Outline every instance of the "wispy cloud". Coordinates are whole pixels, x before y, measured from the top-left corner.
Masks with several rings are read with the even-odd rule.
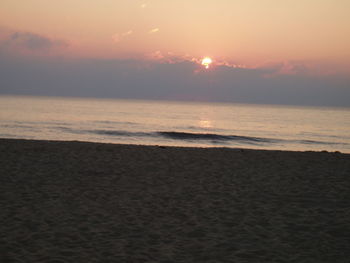
[[[172,53],[174,52],[167,51],[169,52],[163,52],[159,50],[155,51],[150,53],[144,54],[144,57],[149,60],[159,61],[157,62],[162,63],[173,64],[183,62],[196,62],[200,63],[200,60],[193,57],[187,54],[181,54],[183,55]]]
[[[134,32],[131,30],[128,31],[122,34],[122,36],[127,36],[132,34]]]
[[[134,31],[130,30],[129,31],[122,33],[118,34],[120,33],[115,34],[112,36],[112,40],[117,43],[122,41],[125,37],[129,36],[134,33],[132,32]]]
[[[146,59],[155,60],[161,60],[165,58],[164,54],[159,50],[146,54],[145,55]]]
[[[149,33],[151,34],[159,32],[159,28],[154,28],[150,30]]]
[[[148,4],[144,3],[139,6],[142,8],[146,8],[148,6],[146,5]]]
[[[183,62],[193,62],[197,64],[198,65],[202,65],[202,63],[203,57],[196,57],[192,56],[189,54],[180,54],[168,51],[169,52],[163,52],[159,50],[156,51],[144,54],[144,56],[146,59],[159,61],[161,63],[167,63],[171,64]],[[212,57],[213,63],[212,61],[211,67],[217,67],[238,68],[249,68],[248,66],[231,61],[226,60],[223,58],[216,58]],[[201,68],[199,68],[198,71],[199,72]]]

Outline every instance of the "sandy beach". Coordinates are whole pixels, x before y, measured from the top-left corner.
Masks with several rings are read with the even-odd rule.
[[[124,145],[78,142],[37,141],[6,139],[0,139],[0,262],[160,262],[164,263],[179,262],[309,262],[349,262],[350,254],[350,155],[337,152],[295,152],[229,149],[225,148],[190,148]]]

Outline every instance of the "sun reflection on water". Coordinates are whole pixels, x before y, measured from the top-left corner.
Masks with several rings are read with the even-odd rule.
[[[204,120],[200,120],[199,123],[199,127],[204,128],[211,128],[213,127],[212,122],[213,121],[206,119],[202,119]]]

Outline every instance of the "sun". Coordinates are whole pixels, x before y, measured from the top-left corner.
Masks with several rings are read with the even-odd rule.
[[[204,57],[206,58],[203,58],[201,64],[205,66],[205,67],[207,70],[212,62],[212,59],[208,57]]]

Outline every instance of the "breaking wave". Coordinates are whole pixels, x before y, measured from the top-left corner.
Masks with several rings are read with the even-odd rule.
[[[179,140],[202,140],[223,141],[241,141],[258,143],[260,142],[265,143],[263,142],[269,143],[274,141],[274,140],[266,138],[251,137],[247,136],[228,135],[224,135],[208,133],[198,133],[178,132],[172,131],[166,132],[168,131],[164,131],[160,132],[156,132],[160,135],[164,137]]]
[[[174,140],[199,141],[219,142],[223,143],[228,142],[234,142],[232,141],[238,142],[255,144],[260,143],[272,143],[278,140],[266,138],[252,137],[247,136],[229,135],[224,135],[212,133],[195,133],[172,131],[165,131],[143,132],[135,132],[115,130],[90,130],[85,132],[91,133],[99,135],[111,136],[132,137],[145,137],[160,138]]]
[[[204,141],[212,143],[220,143],[224,144],[229,143],[237,143],[257,145],[261,144],[262,145],[279,143],[286,144],[292,143],[307,144],[317,144],[321,145],[330,144],[337,144],[339,143],[321,141],[305,140],[294,140],[278,139],[258,137],[249,136],[231,135],[227,135],[212,133],[196,133],[173,131],[165,131],[143,132],[136,132],[116,130],[90,130],[84,132],[92,133],[98,135],[112,136],[119,137],[127,137],[140,138],[151,137],[154,139],[160,138],[161,139],[179,140],[195,142]]]

